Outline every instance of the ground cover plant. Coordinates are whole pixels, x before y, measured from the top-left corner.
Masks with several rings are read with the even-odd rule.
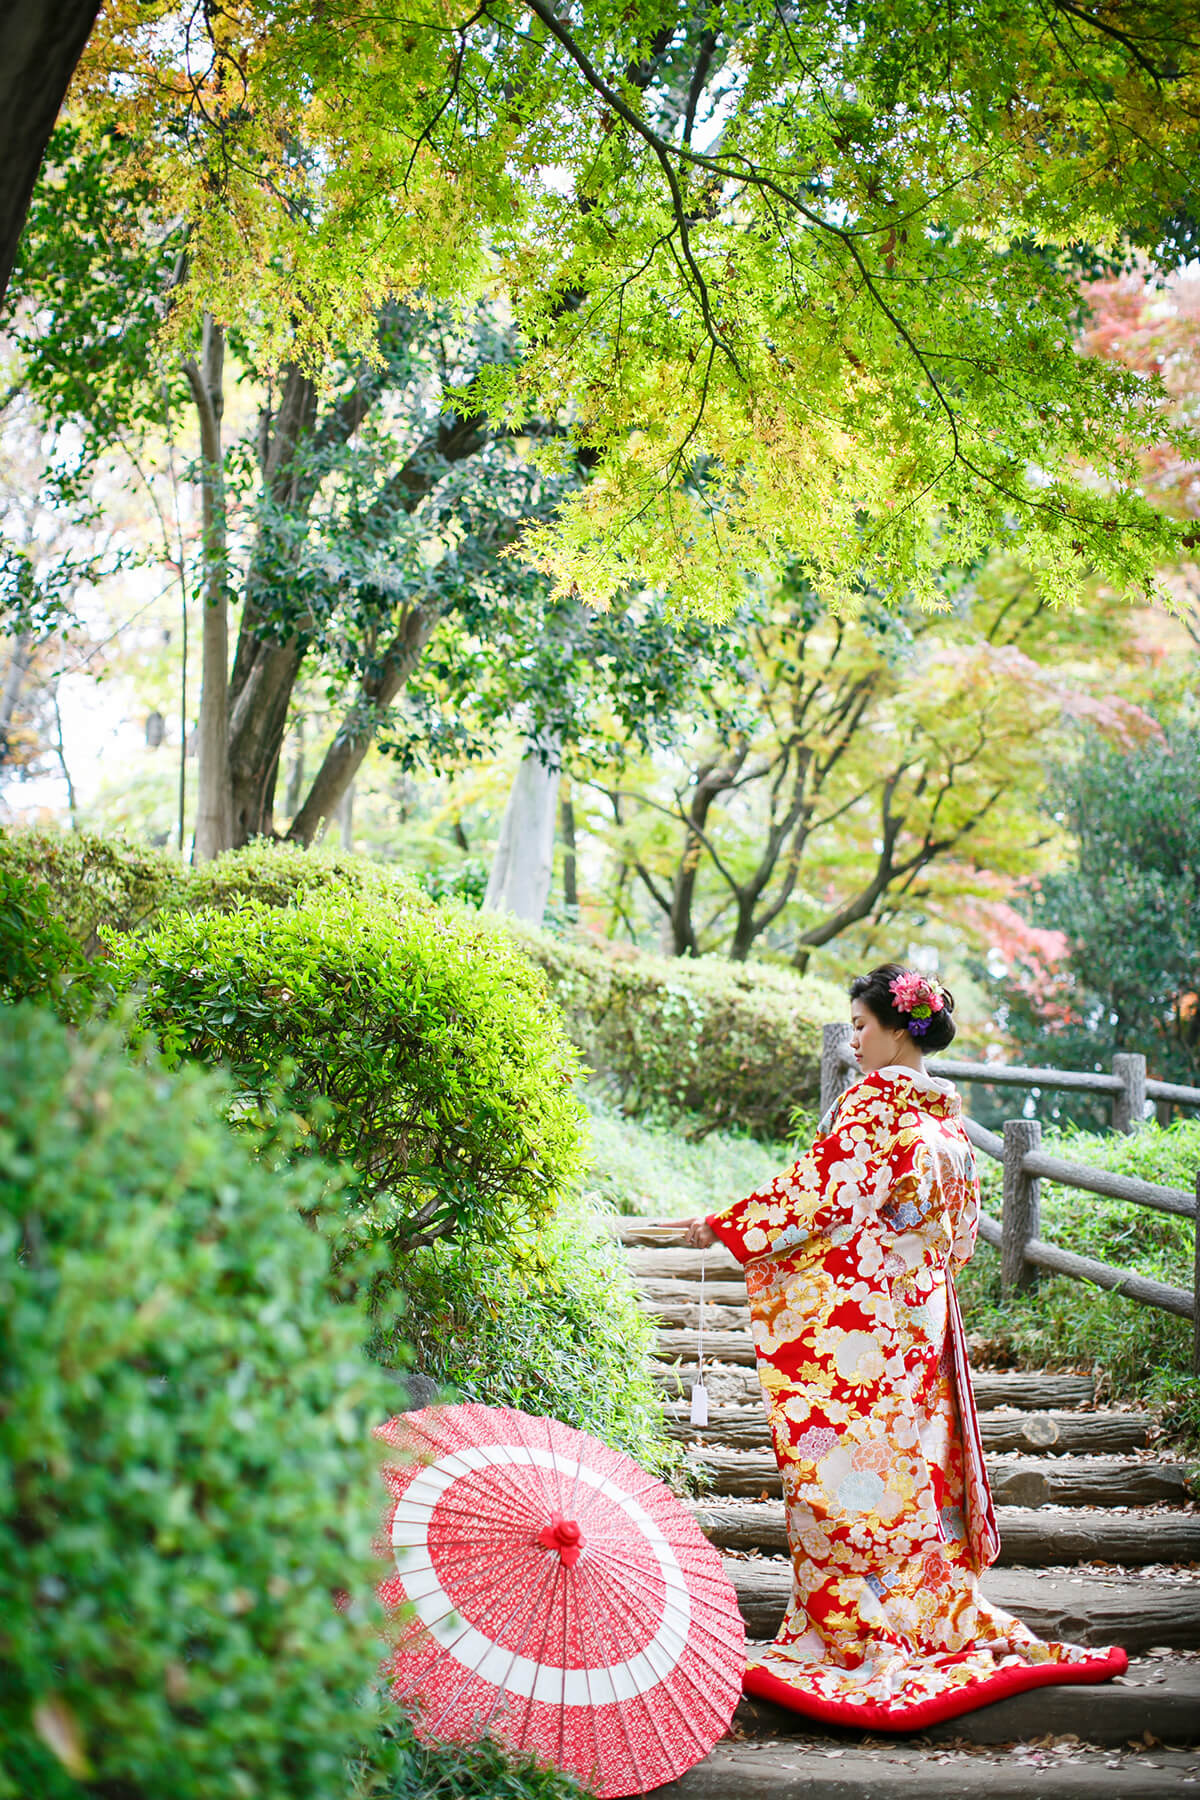
[[[138,1800],[254,1794],[265,1800],[324,1800],[345,1790],[344,1760],[369,1740],[376,1715],[366,1695],[377,1660],[379,1619],[366,1608],[378,1570],[369,1550],[381,1503],[369,1426],[395,1408],[395,1386],[361,1354],[362,1317],[330,1296],[328,1246],[303,1220],[325,1183],[315,1164],[269,1166],[219,1118],[228,1100],[219,1078],[190,1067],[175,1075],[131,1065],[114,1039],[75,1042],[43,1008],[5,1009],[0,1024],[0,1325],[5,1373],[0,1427],[0,1795],[62,1800],[93,1791]],[[336,1589],[356,1596],[346,1612],[332,1604]]]
[[[659,1123],[623,1116],[593,1084],[584,1090],[593,1160],[584,1180],[585,1190],[602,1204],[625,1216],[688,1217],[717,1210],[763,1185],[788,1164],[794,1153],[786,1144],[756,1139],[744,1133],[713,1131],[694,1136]],[[815,1116],[808,1135],[815,1131]]]
[[[1007,1298],[1001,1296],[998,1254],[981,1243],[959,1282],[965,1320],[979,1361],[1004,1366],[1095,1369],[1113,1398],[1141,1399],[1162,1407],[1167,1427],[1186,1440],[1200,1446],[1200,1382],[1191,1372],[1192,1325],[1187,1320],[1063,1277],[1043,1274],[1033,1288]],[[1190,1290],[1194,1277],[1194,1230],[1189,1220],[1042,1182],[1042,1237],[1060,1247]],[[1051,1154],[1192,1192],[1200,1165],[1200,1120],[1182,1118],[1166,1129],[1149,1122],[1132,1137],[1067,1129],[1044,1133],[1043,1144]],[[1000,1165],[980,1157],[985,1209],[998,1219],[1001,1211]]]
[[[428,1247],[406,1261],[401,1282],[409,1306],[392,1328],[424,1374],[444,1383],[461,1397],[552,1417],[591,1433],[634,1456],[646,1469],[665,1474],[680,1463],[679,1451],[663,1434],[661,1404],[649,1370],[654,1331],[638,1306],[623,1254],[606,1225],[612,1214],[578,1192],[568,1198],[534,1236],[494,1244],[442,1242]],[[375,1351],[388,1361],[389,1343],[385,1333]]]
[[[303,894],[289,907],[246,901],[234,911],[171,911],[142,934],[110,943],[112,981],[135,998],[134,1033],[154,1034],[171,1064],[187,1057],[230,1066],[239,1107],[285,1104],[303,1118],[312,1149],[353,1169],[354,1192],[369,1230],[401,1254],[446,1235],[493,1242],[516,1226],[547,1219],[580,1170],[579,1108],[570,1091],[576,1060],[545,998],[544,983],[503,932],[470,911],[333,888]]]

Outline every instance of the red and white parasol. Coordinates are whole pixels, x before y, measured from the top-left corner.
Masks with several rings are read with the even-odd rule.
[[[472,1739],[488,1731],[573,1773],[607,1800],[650,1791],[702,1760],[727,1728],[741,1693],[745,1634],[734,1592],[718,1557],[678,1499],[630,1458],[567,1426],[509,1409],[461,1405],[401,1415],[378,1429],[384,1440],[418,1459],[382,1471],[393,1499],[386,1516],[387,1547],[397,1569],[379,1588],[386,1605],[413,1608],[386,1667],[396,1698],[415,1710],[419,1731],[432,1739]]]

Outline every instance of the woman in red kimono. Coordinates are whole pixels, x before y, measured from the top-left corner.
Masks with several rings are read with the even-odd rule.
[[[779,1635],[746,1671],[745,1690],[826,1722],[887,1730],[920,1728],[1032,1686],[1101,1681],[1125,1671],[1125,1652],[1044,1642],[981,1595],[979,1579],[999,1550],[953,1277],[973,1253],[979,1214],[979,1184],[955,1089],[924,1071],[923,1050],[942,1050],[953,1038],[952,996],[933,979],[888,963],[851,985],[852,1048],[863,1073],[831,1109],[811,1150],[769,1186],[708,1219],[687,1221],[688,1241],[702,1247],[719,1238],[745,1266],[758,1366],[783,1485],[793,1572],[792,1596]]]

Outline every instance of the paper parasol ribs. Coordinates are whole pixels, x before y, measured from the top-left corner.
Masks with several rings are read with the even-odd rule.
[[[741,1691],[745,1635],[734,1592],[717,1555],[676,1497],[629,1458],[572,1428],[513,1410],[463,1404],[400,1415],[378,1433],[412,1459],[383,1469],[391,1497],[385,1535],[397,1571],[380,1585],[385,1604],[413,1607],[386,1667],[396,1698],[414,1712],[421,1735],[435,1739],[470,1740],[488,1732],[570,1771],[607,1799],[651,1791],[701,1760],[726,1730]]]

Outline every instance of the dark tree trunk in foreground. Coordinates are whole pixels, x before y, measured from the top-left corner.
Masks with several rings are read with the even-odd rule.
[[[92,30],[103,0],[7,0],[0,8],[0,301],[6,292],[27,210],[48,141],[79,58]]]

